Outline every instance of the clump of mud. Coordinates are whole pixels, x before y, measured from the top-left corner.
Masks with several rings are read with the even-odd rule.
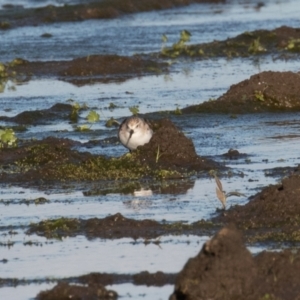
[[[189,259],[183,269],[177,277],[173,294],[170,296],[170,300],[195,299],[203,300],[210,299],[245,299],[249,300],[266,299],[280,299],[291,300],[297,299],[300,292],[300,278],[297,273],[300,267],[300,253],[293,254],[291,251],[275,252],[269,253],[265,251],[253,258],[251,254],[243,244],[241,234],[234,227],[230,226],[222,229],[220,232],[204,245],[202,249],[196,257]]]
[[[227,92],[216,100],[205,102],[199,105],[187,107],[181,111],[187,113],[199,112],[200,113],[232,113],[237,114],[244,113],[267,112],[275,112],[300,111],[300,73],[286,72],[279,72],[267,71],[251,76],[250,78],[239,83],[231,86]]]
[[[40,292],[35,299],[42,300],[54,300],[52,299],[61,300],[73,299],[76,300],[113,300],[119,298],[116,292],[111,290],[107,290],[103,285],[94,283],[87,286],[77,285],[71,285],[68,283],[61,282],[54,287],[50,290]]]
[[[152,126],[154,129],[154,133],[149,143],[144,145],[143,147],[139,147],[137,153],[137,158],[153,167],[161,166],[165,168],[171,168],[177,170],[187,169],[190,170],[209,170],[218,167],[217,163],[197,155],[193,142],[189,139],[168,119],[163,119],[158,121],[152,122]]]

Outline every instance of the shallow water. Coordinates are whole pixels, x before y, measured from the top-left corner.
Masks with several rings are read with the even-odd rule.
[[[141,183],[142,189],[132,194],[111,193],[106,195],[84,196],[83,192],[98,190],[97,183],[87,184],[71,184],[67,187],[43,185],[34,188],[6,185],[1,184],[0,199],[0,243],[13,243],[12,247],[0,246],[0,259],[8,259],[0,267],[0,278],[39,279],[82,275],[90,272],[129,273],[144,271],[178,272],[189,257],[196,255],[208,237],[180,236],[163,236],[159,246],[153,244],[145,245],[143,240],[122,239],[118,240],[87,239],[81,236],[51,241],[34,235],[28,236],[24,234],[28,224],[50,218],[67,217],[90,218],[95,217],[102,218],[118,212],[129,218],[192,222],[211,217],[221,205],[216,198],[214,179],[194,177],[189,180]],[[130,15],[114,20],[96,20],[77,23],[65,23],[21,28],[0,32],[1,44],[0,61],[9,61],[17,56],[32,60],[67,59],[97,53],[116,53],[129,56],[134,53],[160,51],[162,34],[168,34],[170,44],[176,40],[181,30],[186,29],[192,32],[192,43],[204,42],[231,37],[243,32],[258,29],[273,29],[282,25],[300,27],[298,2],[294,1],[265,1],[266,5],[257,12],[254,8],[256,2],[249,5],[240,5],[235,3],[212,5],[204,4],[163,11]],[[116,135],[116,129],[107,129],[104,125],[108,118],[113,117],[119,120],[130,114],[128,108],[138,104],[141,114],[184,107],[218,97],[228,90],[230,86],[264,70],[285,71],[299,71],[295,61],[274,61],[269,58],[261,58],[255,61],[247,59],[194,61],[176,61],[172,67],[170,75],[149,76],[128,80],[122,83],[97,84],[78,87],[69,83],[51,79],[35,80],[24,83],[9,82],[0,97],[0,115],[13,116],[25,110],[46,109],[57,103],[64,103],[70,98],[81,104],[87,103],[89,107],[100,113],[101,121],[93,125],[91,131],[84,133],[75,132],[71,124],[65,121],[29,127],[26,132],[17,134],[19,138],[68,137],[83,143],[93,139],[99,140]],[[208,156],[232,168],[233,176],[224,174],[221,178],[225,192],[237,191],[246,195],[239,197],[230,197],[227,201],[227,206],[246,203],[248,199],[266,185],[276,183],[277,177],[269,176],[270,168],[299,165],[300,113],[290,113],[228,116],[211,115],[169,116],[193,141],[199,155]],[[122,298],[166,299],[172,291],[172,285],[159,288],[121,284],[109,287],[119,292]],[[0,288],[0,299],[30,299],[43,289],[51,288],[54,284],[43,284]],[[92,148],[78,147],[82,151],[118,156],[127,152],[120,144],[110,144],[106,147],[99,145]],[[248,156],[235,160],[227,160],[221,155],[231,148],[235,148]],[[24,204],[25,200],[31,200],[43,196],[51,202],[42,205]],[[39,36],[46,31],[54,35],[52,39],[43,39]],[[84,123],[88,111],[82,111],[80,123]],[[163,185],[175,185],[167,193],[163,191]],[[107,108],[111,102],[119,106],[111,111]],[[19,3],[33,6],[33,2],[20,1]],[[262,249],[252,247],[251,252],[255,253]],[[18,233],[12,235],[7,232],[11,229]],[[33,246],[23,244],[32,240]]]
[[[68,60],[77,57],[95,54],[108,54],[131,55],[138,53],[158,52],[162,46],[161,35],[166,34],[169,39],[168,44],[170,45],[178,40],[180,31],[185,29],[192,33],[191,43],[210,42],[214,40],[223,40],[241,33],[258,29],[272,29],[285,25],[299,28],[300,22],[299,17],[300,9],[297,0],[283,1],[264,1],[265,5],[260,10],[256,10],[257,1],[245,1],[244,5],[230,1],[226,4],[219,4],[215,5],[209,4],[195,5],[167,10],[126,15],[118,19],[106,20],[90,20],[83,22],[74,22],[48,24],[35,27],[24,27],[0,32],[1,43],[0,56],[2,61],[9,61],[17,57],[30,60],[59,60],[64,59]],[[41,38],[44,33],[51,33],[53,38]]]

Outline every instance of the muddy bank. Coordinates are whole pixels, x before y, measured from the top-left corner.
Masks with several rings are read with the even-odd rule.
[[[0,29],[5,30],[16,27],[23,26],[36,26],[41,24],[59,22],[70,22],[81,21],[91,19],[104,19],[117,18],[124,14],[142,12],[172,8],[178,6],[188,5],[192,3],[220,3],[225,1],[223,0],[142,0],[125,0],[107,0],[103,1],[85,4],[71,5],[66,5],[58,7],[51,5],[44,7],[33,9],[25,9],[18,7],[12,7],[9,9],[0,11]]]
[[[279,184],[266,187],[259,193],[253,196],[247,204],[243,206],[235,205],[211,221],[226,224],[233,223],[244,232],[249,242],[271,242],[279,244],[289,243],[290,244],[299,245],[300,239],[300,223],[299,219],[300,213],[300,166],[294,169],[293,174],[283,179]]]
[[[202,220],[191,224],[184,224],[183,222],[169,223],[162,223],[152,220],[137,220],[125,218],[122,214],[119,213],[102,219],[96,218],[84,220],[80,219],[72,219],[64,218],[42,221],[38,223],[32,223],[29,227],[27,234],[35,234],[49,238],[56,238],[61,239],[62,237],[71,236],[83,235],[90,239],[95,238],[116,239],[128,237],[135,239],[141,238],[145,239],[145,244],[151,243],[156,244],[160,244],[159,237],[166,234],[173,235],[187,235],[191,234],[196,235],[203,236],[215,231],[220,228],[219,226]]]
[[[198,59],[209,59],[217,57],[235,58],[236,57],[253,57],[261,55],[271,55],[275,59],[297,59],[300,51],[300,28],[294,28],[284,26],[271,30],[258,30],[249,32],[245,32],[233,38],[229,38],[225,40],[200,44],[186,45],[186,40],[182,35],[178,42],[168,47],[163,48],[160,54],[163,57],[190,57]]]
[[[207,101],[201,104],[192,106],[182,109],[182,113],[222,113],[239,114],[246,113],[269,112],[283,112],[300,111],[300,73],[286,72],[279,72],[267,71],[252,76],[248,79],[231,86],[227,92],[216,100]]]
[[[170,300],[183,299],[263,299],[280,299],[291,300],[298,299],[300,291],[300,278],[298,274],[300,266],[300,255],[298,251],[295,253],[288,250],[281,252],[268,252],[264,251],[254,257],[250,253],[243,244],[241,234],[232,226],[223,229],[209,241],[205,243],[202,249],[196,257],[189,259],[183,269],[176,278],[174,293],[170,296]]]
[[[36,61],[31,62],[21,59],[16,59],[6,65],[5,69],[6,77],[14,78],[20,81],[27,81],[31,79],[52,77],[78,85],[90,84],[98,82],[104,83],[114,81],[124,81],[127,79],[140,76],[152,74],[159,74],[167,71],[167,63],[159,62],[137,56],[130,57],[114,55],[91,55],[89,56],[66,61],[46,61],[42,62]]]

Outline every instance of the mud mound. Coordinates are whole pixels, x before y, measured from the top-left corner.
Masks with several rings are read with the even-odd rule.
[[[206,243],[203,248],[197,256],[188,260],[188,261],[176,279],[175,290],[173,294],[170,298],[171,300],[182,299],[235,299],[235,297],[249,295],[252,291],[254,287],[251,278],[256,276],[255,266],[250,253],[243,245],[241,235],[235,230],[231,228],[224,228],[214,238]]]
[[[87,286],[75,285],[71,285],[67,283],[58,283],[53,289],[41,292],[37,295],[36,299],[41,300],[54,300],[52,299],[61,300],[66,300],[70,299],[79,300],[110,300],[117,299],[118,296],[116,292],[108,290],[103,286],[95,283]]]
[[[281,184],[273,185],[265,188],[259,193],[249,202],[243,206],[236,205],[215,219],[220,222],[230,223],[233,222],[241,228],[246,229],[271,228],[278,231],[278,228],[283,235],[285,231],[293,233],[294,237],[300,240],[300,225],[299,221],[300,211],[300,175],[294,174],[284,179],[283,179]]]
[[[181,111],[186,113],[197,112],[206,113],[210,112],[217,113],[242,113],[269,112],[300,111],[300,74],[291,72],[279,72],[267,71],[251,76],[250,78],[239,83],[231,86],[227,92],[216,100],[205,102],[199,105],[186,108]]]
[[[152,166],[170,167],[180,169],[184,168],[191,170],[209,170],[216,167],[217,163],[199,156],[197,154],[194,147],[193,142],[189,139],[168,119],[163,119],[152,123],[152,127],[154,128],[154,133],[149,143],[144,145],[143,147],[138,147],[137,156],[140,160]]]
[[[293,254],[289,251],[285,251],[280,253],[273,253],[263,252],[254,258],[242,243],[241,235],[232,227],[228,227],[221,230],[218,234],[205,244],[199,254],[195,257],[189,260],[177,277],[174,292],[170,297],[170,300],[196,299],[200,300],[215,299],[247,299],[251,300],[264,299],[280,299],[291,300],[299,299],[300,285],[300,279],[298,272],[300,265],[300,253]]]
[[[104,75],[113,74],[128,74],[134,72],[138,74],[159,66],[159,64],[149,60],[145,60],[138,56],[130,57],[121,56],[115,55],[91,55],[91,56],[80,58],[74,59],[68,63],[66,61],[66,68],[59,75],[76,76]]]

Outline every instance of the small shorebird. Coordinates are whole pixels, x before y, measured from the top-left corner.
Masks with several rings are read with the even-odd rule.
[[[130,150],[134,150],[135,149],[139,146],[143,145],[149,142],[153,134],[153,132],[148,123],[142,118],[136,116],[132,116],[127,118],[120,124],[118,135],[120,141],[124,146]]]

